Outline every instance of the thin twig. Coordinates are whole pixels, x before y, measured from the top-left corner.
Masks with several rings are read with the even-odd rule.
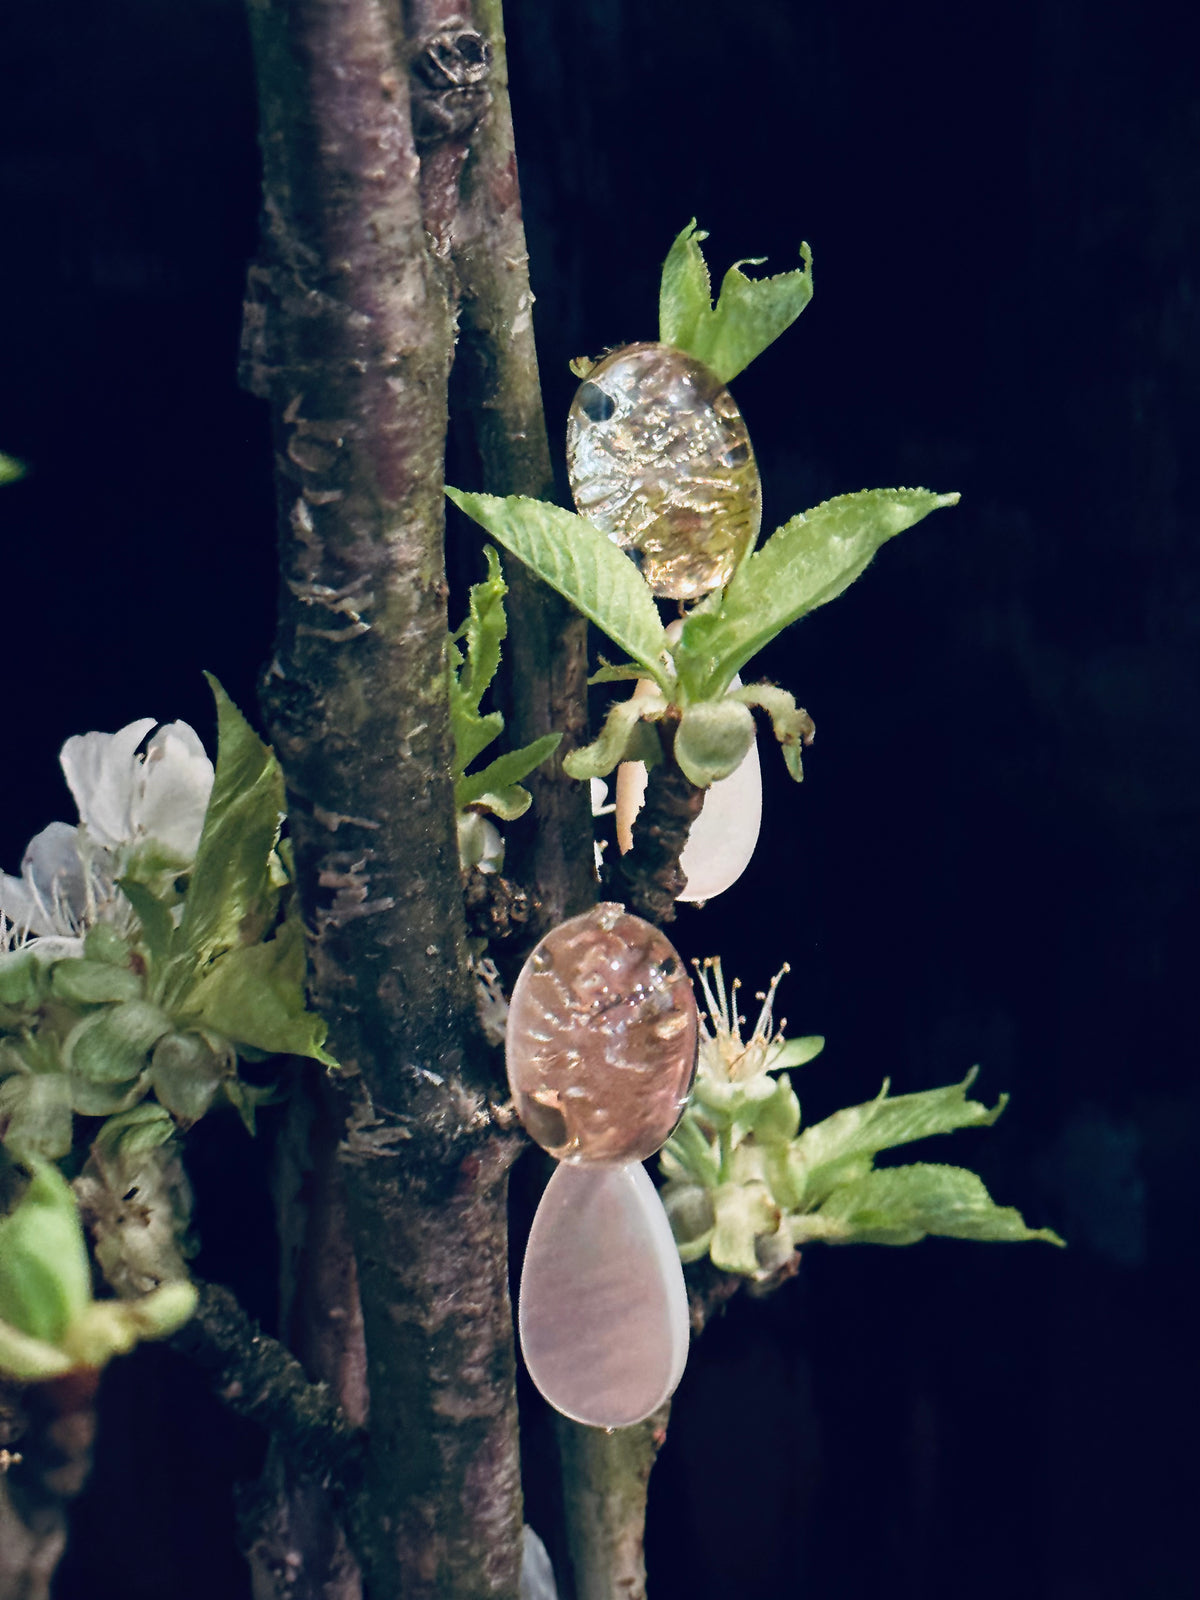
[[[665,720],[659,726],[666,758],[649,773],[643,805],[633,826],[632,848],[619,862],[626,903],[639,915],[660,925],[675,919],[675,901],[688,882],[679,862],[691,827],[703,807],[705,791],[690,782],[672,757],[673,730]]]
[[[330,1473],[351,1476],[365,1440],[362,1430],[353,1427],[324,1384],[312,1384],[299,1361],[277,1340],[266,1335],[225,1286],[199,1282],[199,1303],[195,1316],[169,1340],[172,1348],[205,1373],[217,1397],[234,1413],[260,1424],[277,1438],[286,1454],[303,1470],[322,1476]]]
[[[458,375],[485,490],[553,500],[555,491],[538,371],[527,255],[518,184],[500,0],[478,0],[475,13],[492,55],[492,107],[475,135],[463,182],[463,201],[454,227],[453,254],[461,291]],[[589,787],[566,776],[561,763],[569,751],[587,742],[587,637],[585,620],[518,562],[506,562],[511,624],[507,647],[508,733],[516,747],[554,731],[564,735],[557,751],[525,781],[534,798],[528,820],[508,830],[508,870],[534,889],[534,917],[513,945],[527,948],[552,927],[595,902]]]

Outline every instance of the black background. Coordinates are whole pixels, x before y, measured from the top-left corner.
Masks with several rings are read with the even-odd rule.
[[[548,410],[557,439],[573,385],[567,358],[655,334],[657,271],[674,233],[697,215],[716,271],[747,253],[790,267],[801,237],[813,244],[817,293],[799,324],[734,384],[764,473],[767,528],[834,492],[917,481],[964,498],[890,545],[853,590],[782,638],[764,664],[815,716],[819,733],[798,792],[768,752],[764,840],[740,885],[675,926],[685,955],[720,952],[752,991],[790,959],[782,1006],[795,1032],[823,1031],[829,1048],[796,1082],[809,1119],[873,1094],[886,1073],[900,1091],[949,1082],[979,1061],[984,1095],[1014,1094],[1002,1123],[935,1151],[981,1170],[997,1198],[1069,1237],[1070,1250],[929,1242],[909,1250],[809,1251],[798,1280],[767,1303],[740,1298],[695,1349],[652,1488],[647,1554],[653,1598],[860,1596],[1174,1600],[1200,1591],[1194,1542],[1196,1397],[1194,1149],[1199,1125],[1189,933],[1199,913],[1196,441],[1200,412],[1200,96],[1188,5],[1016,0],[1002,9],[877,1],[509,0],[513,93]],[[35,469],[0,498],[4,692],[0,861],[15,871],[27,837],[71,808],[55,762],[65,736],[150,714],[212,730],[203,666],[249,710],[271,641],[274,583],[271,462],[265,414],[234,385],[240,297],[258,206],[252,86],[243,16],[233,0],[63,0],[7,17],[0,153],[0,445]],[[254,1469],[258,1440],[222,1418],[164,1351],[147,1351],[111,1371],[99,1468],[56,1592],[63,1598],[247,1596],[233,1548],[230,1480]],[[266,1316],[272,1299],[266,1199],[240,1134],[206,1122],[194,1138],[205,1256]],[[530,1519],[549,1518],[548,1476],[532,1464]]]

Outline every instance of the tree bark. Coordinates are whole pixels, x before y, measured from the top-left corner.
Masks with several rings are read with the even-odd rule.
[[[463,182],[463,200],[453,232],[453,257],[461,288],[459,364],[463,398],[483,484],[489,493],[554,500],[555,485],[540,388],[508,83],[500,0],[478,0],[477,16],[492,56],[492,108],[475,135]],[[588,907],[596,899],[589,789],[566,775],[561,764],[568,751],[587,742],[587,626],[585,620],[519,562],[506,561],[511,626],[507,647],[508,731],[515,747],[557,730],[564,735],[557,752],[525,781],[534,798],[527,820],[508,829],[508,872],[534,890],[535,908],[520,955],[553,926]]]
[[[633,825],[632,848],[620,861],[619,872],[623,895],[633,912],[659,925],[674,920],[676,899],[686,886],[687,878],[679,863],[691,827],[703,807],[706,791],[691,783],[673,759],[674,728],[664,720],[659,729],[666,748],[666,759],[650,771],[643,805]]]
[[[562,1461],[564,1497],[576,1600],[646,1600],[644,1533],[649,1478],[658,1452],[665,1440],[670,1408],[669,1401],[644,1422],[612,1432],[580,1425],[565,1418],[556,1419]]]
[[[88,1369],[27,1388],[13,1407],[0,1395],[0,1586],[0,1600],[50,1600],[53,1577],[66,1545],[68,1506],[84,1487],[90,1471],[96,1424],[94,1402],[99,1374]],[[17,1446],[10,1456],[8,1445]]]
[[[511,1322],[506,1279],[505,1185],[514,1142],[496,1132],[488,1110],[496,1068],[477,1031],[466,950],[450,770],[451,744],[446,693],[442,478],[454,307],[444,253],[471,122],[460,127],[461,97],[438,90],[433,110],[422,87],[422,157],[414,137],[408,67],[429,73],[460,46],[429,36],[449,20],[438,7],[414,8],[407,21],[380,0],[250,0],[260,97],[265,192],[262,259],[252,271],[247,323],[246,381],[273,406],[283,582],[277,647],[263,694],[270,730],[287,779],[291,827],[310,942],[310,983],[355,1102],[342,1147],[366,1338],[370,1431],[357,1539],[370,1597],[517,1597],[521,1523]]]
[[[275,1154],[274,1187],[281,1257],[280,1326],[311,1379],[326,1386],[348,1428],[362,1430],[367,1420],[366,1355],[356,1269],[343,1177],[337,1154],[338,1132],[345,1119],[336,1112],[334,1086],[318,1079],[314,1062],[296,1063],[300,1079],[290,1098],[284,1130]],[[348,1531],[349,1487],[328,1458],[305,1462],[276,1432],[259,1483],[241,1499],[239,1516],[256,1600],[362,1600],[362,1575]]]

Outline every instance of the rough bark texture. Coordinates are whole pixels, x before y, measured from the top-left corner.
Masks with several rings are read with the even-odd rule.
[[[676,899],[688,881],[680,866],[680,858],[691,826],[703,807],[705,791],[691,783],[670,757],[650,771],[643,806],[633,826],[633,848],[621,859],[619,872],[627,904],[640,916],[659,924],[674,920]],[[663,727],[664,743],[674,736]]]
[[[274,1185],[281,1258],[280,1325],[310,1378],[327,1386],[349,1426],[362,1429],[367,1419],[366,1355],[355,1258],[346,1207],[344,1178],[337,1157],[337,1131],[344,1119],[329,1105],[334,1089],[311,1063],[297,1064],[298,1080],[275,1156]],[[256,1600],[362,1600],[362,1576],[346,1530],[347,1498],[327,1469],[297,1460],[278,1436],[272,1440],[265,1469],[255,1491],[243,1498],[240,1517]]]
[[[12,1407],[0,1396],[0,1583],[0,1600],[49,1600],[53,1577],[67,1540],[67,1505],[82,1491],[90,1471],[96,1423],[94,1407],[97,1373],[88,1370],[30,1387]],[[11,1456],[6,1452],[10,1443],[18,1446]]]
[[[245,376],[271,402],[276,433],[283,583],[279,636],[263,699],[288,784],[289,811],[308,924],[312,989],[355,1097],[343,1151],[367,1347],[371,1429],[358,1541],[371,1600],[517,1595],[521,1521],[510,1313],[505,1272],[505,1182],[511,1147],[494,1135],[487,1106],[494,1068],[475,1031],[473,994],[464,961],[464,926],[452,797],[444,651],[447,623],[442,548],[442,470],[454,318],[443,247],[470,128],[454,120],[417,155],[407,72],[449,22],[448,7],[414,7],[407,20],[379,0],[251,0],[265,170],[263,259],[252,272]]]
[[[311,1382],[304,1368],[279,1341],[265,1336],[238,1303],[233,1293],[219,1284],[199,1284],[198,1312],[171,1340],[172,1346],[207,1374],[219,1398],[236,1414],[246,1417],[279,1436],[290,1457],[308,1470],[334,1471],[353,1478],[353,1462],[362,1443],[358,1433],[326,1386]]]
[[[489,492],[553,500],[555,488],[540,389],[508,87],[500,0],[480,0],[476,14],[491,51],[493,109],[477,131],[464,177],[463,200],[453,233],[453,257],[462,292],[459,355],[463,394],[484,485]],[[595,901],[589,789],[564,774],[561,761],[569,750],[587,742],[587,630],[585,621],[516,560],[505,560],[511,628],[506,649],[509,687],[508,726],[513,745],[522,745],[555,730],[564,734],[556,754],[525,781],[534,798],[527,823],[508,830],[509,872],[535,888],[537,905],[525,946],[565,919]]]

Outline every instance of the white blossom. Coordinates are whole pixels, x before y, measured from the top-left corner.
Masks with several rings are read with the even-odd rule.
[[[115,885],[137,847],[153,843],[161,854],[186,869],[194,858],[213,781],[213,768],[196,733],[184,722],[162,726],[139,756],[138,748],[155,723],[143,718],[111,734],[92,732],[68,738],[60,753],[60,763],[79,812],[78,826],[55,821],[35,836],[24,853],[19,877],[0,872],[0,914],[11,926],[5,943],[49,939],[78,941],[87,928],[101,921],[125,923],[131,912]]]
[[[96,843],[111,850],[150,838],[187,863],[194,858],[215,773],[196,733],[183,721],[162,726],[149,742],[143,756],[136,752],[155,719],[141,719],[112,734],[93,732],[67,739],[59,759],[79,811],[81,824]]]

